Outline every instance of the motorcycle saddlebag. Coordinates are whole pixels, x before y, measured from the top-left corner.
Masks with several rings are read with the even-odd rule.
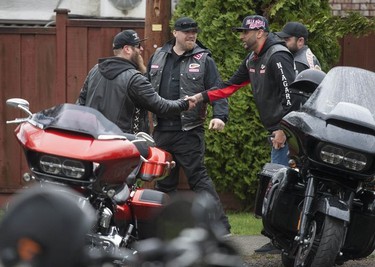
[[[263,224],[266,230],[272,229],[287,234],[295,234],[297,231],[297,227],[302,205],[301,204],[304,198],[304,193],[305,187],[298,172],[290,168],[285,167],[278,170],[272,177],[269,190],[266,194],[266,200],[262,213]]]
[[[375,193],[372,191],[364,191],[359,197],[360,201],[356,200],[353,203],[353,207],[351,213],[350,223],[348,227],[348,231],[343,249],[344,256],[351,258],[361,258],[369,256],[373,252],[375,248]]]
[[[258,173],[258,186],[256,194],[255,205],[254,210],[254,214],[256,218],[261,218],[262,214],[262,212],[263,200],[271,178],[273,174],[277,172],[280,169],[286,167],[283,165],[272,163],[266,163],[262,169],[260,173]]]
[[[139,238],[142,239],[153,237],[155,237],[156,226],[155,221],[157,216],[168,202],[169,196],[162,192],[150,189],[138,189],[135,193],[131,201],[134,217],[137,222],[139,232],[138,233]]]

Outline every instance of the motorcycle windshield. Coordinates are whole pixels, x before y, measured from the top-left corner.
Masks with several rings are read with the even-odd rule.
[[[334,120],[357,124],[370,129],[375,130],[375,123],[374,119],[375,109],[375,73],[367,70],[353,67],[335,67],[329,71],[319,86],[307,101],[303,107],[304,112],[308,113],[326,120]]]
[[[132,137],[132,135],[123,133],[119,127],[109,120],[102,114],[98,111],[89,107],[66,103],[52,107],[52,108],[40,111],[32,116],[32,120],[38,123],[44,129],[52,128],[76,132],[90,135],[96,139],[103,139],[99,136],[117,136],[117,138],[123,137],[128,139]]]

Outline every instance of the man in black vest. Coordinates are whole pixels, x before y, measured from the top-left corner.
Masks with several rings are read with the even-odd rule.
[[[215,63],[211,56],[210,51],[197,40],[198,25],[192,18],[182,17],[175,22],[173,32],[174,38],[155,51],[148,64],[148,75],[153,86],[161,97],[172,100],[190,96],[218,85],[221,79]],[[199,103],[195,108],[181,113],[181,115],[169,116],[154,115],[154,138],[158,146],[166,150],[172,154],[177,164],[170,176],[157,182],[156,189],[169,193],[175,192],[179,182],[179,166],[183,169],[187,178],[190,189],[197,193],[208,193],[215,199],[218,210],[218,221],[223,222],[222,235],[230,234],[230,225],[222,207],[212,180],[208,175],[204,162],[205,146],[204,135],[204,123],[207,111],[207,104]],[[224,127],[228,116],[228,104],[225,98],[213,104],[213,117],[209,125],[209,129],[221,131]]]
[[[321,70],[320,64],[316,56],[312,53],[311,49],[307,46],[308,35],[308,31],[306,27],[302,23],[296,22],[287,22],[283,28],[280,32],[275,33],[286,42],[286,45],[293,55],[298,73],[302,72],[303,70],[310,69],[316,69]]]

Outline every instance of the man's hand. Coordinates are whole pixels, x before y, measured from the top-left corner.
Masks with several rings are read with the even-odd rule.
[[[192,100],[189,96],[185,96],[184,99],[186,101],[188,101],[188,110],[192,109],[196,107],[196,102]]]
[[[275,137],[271,138],[273,146],[275,149],[279,149],[285,146],[286,138],[286,136],[283,130],[277,130],[272,133],[272,135]]]
[[[199,94],[196,94],[187,98],[188,100],[193,102],[197,104],[198,103],[203,101],[203,95],[201,93],[197,93]]]
[[[209,129],[215,130],[218,131],[222,131],[224,129],[225,125],[225,124],[221,119],[215,118],[211,120],[209,124]]]
[[[187,100],[188,100],[189,107],[188,110],[195,108],[196,104],[196,103],[187,98],[184,99]]]

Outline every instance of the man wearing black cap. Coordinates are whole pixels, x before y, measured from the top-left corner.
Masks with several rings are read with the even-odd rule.
[[[140,53],[144,50],[141,44],[142,41],[134,30],[125,30],[114,36],[113,45],[114,57],[103,58],[99,59],[98,63],[90,70],[82,88],[78,99],[77,104],[91,107],[96,109],[113,122],[120,127],[121,130],[127,133],[149,132],[149,126],[147,114],[147,110],[159,115],[178,114],[192,106],[196,106],[190,102],[179,98],[175,100],[166,100],[160,97],[155,91],[148,79],[143,74],[147,71]]]
[[[198,26],[197,22],[190,18],[184,17],[175,21],[173,33],[174,38],[155,51],[149,62],[148,69],[149,79],[160,95],[167,99],[177,99],[185,95],[191,96],[197,93],[208,89],[217,85],[220,78],[215,62],[210,55],[210,51],[197,40]],[[223,235],[230,233],[230,225],[221,205],[220,200],[211,179],[208,175],[204,162],[205,145],[204,136],[204,123],[207,111],[207,104],[199,103],[195,108],[177,115],[169,117],[154,115],[154,137],[158,146],[166,150],[172,154],[177,164],[170,176],[157,182],[156,189],[166,192],[175,192],[179,182],[178,172],[180,166],[184,170],[190,187],[195,192],[207,192],[211,194],[217,203],[219,220],[224,224]],[[224,128],[228,113],[228,106],[226,98],[213,103],[213,117],[208,128],[219,131]]]
[[[306,27],[302,24],[298,22],[287,22],[283,28],[280,32],[275,33],[286,42],[286,45],[293,55],[298,73],[304,70],[309,69],[316,69],[320,70],[321,68],[320,64],[318,60],[311,50],[307,45],[308,35],[308,31]]]

